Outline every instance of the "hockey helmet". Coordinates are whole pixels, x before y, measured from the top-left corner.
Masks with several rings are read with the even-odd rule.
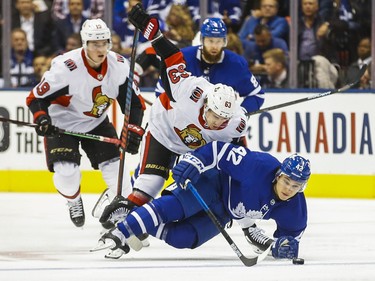
[[[83,46],[86,50],[88,41],[107,40],[108,40],[109,46],[108,45],[108,50],[112,48],[111,32],[104,21],[100,19],[87,19],[83,24],[82,28],[80,32]]]
[[[291,179],[295,181],[303,184],[302,188],[298,191],[301,192],[305,190],[307,182],[310,177],[311,173],[310,161],[296,154],[293,154],[285,159],[282,163],[280,167],[280,168],[276,174],[276,177],[283,174],[287,176]]]
[[[205,102],[206,102],[206,110],[211,109],[215,113],[221,117],[229,119],[233,116],[236,109],[236,101],[237,97],[235,92],[233,88],[220,83],[213,85],[212,90],[208,92]]]
[[[227,34],[227,29],[225,24],[224,21],[219,18],[208,18],[202,23],[201,30],[201,36],[204,37],[213,37],[226,38]]]

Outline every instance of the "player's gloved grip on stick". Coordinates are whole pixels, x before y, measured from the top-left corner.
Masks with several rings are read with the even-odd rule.
[[[184,189],[186,188],[187,180],[190,180],[194,185],[198,180],[200,175],[204,168],[204,166],[200,159],[196,157],[189,153],[183,155],[180,161],[172,170],[172,176],[176,183],[178,184]]]
[[[40,136],[50,136],[58,134],[58,128],[52,125],[51,120],[51,118],[47,115],[40,115],[35,121],[35,122],[37,125],[35,128],[36,133]]]
[[[143,128],[139,126],[133,124],[129,124],[128,127],[128,136],[127,141],[126,152],[133,154],[137,154],[139,149],[140,144],[144,133],[145,132]]]
[[[299,243],[294,237],[290,236],[285,236],[278,238],[275,242],[272,248],[272,253],[273,257],[277,259],[281,259],[285,258],[288,259],[292,259],[299,256],[298,255]]]
[[[141,3],[136,4],[129,13],[129,17],[128,17],[130,21],[135,27],[141,31],[143,35],[147,40],[151,40],[155,38],[159,31],[159,24],[158,19],[154,17],[150,17],[143,8]]]

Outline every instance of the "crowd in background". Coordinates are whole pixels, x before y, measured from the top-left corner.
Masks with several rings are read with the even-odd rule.
[[[334,88],[342,86],[352,79],[364,64],[369,64],[371,60],[371,0],[299,0],[298,37],[298,88]],[[79,32],[84,21],[89,18],[103,18],[105,13],[105,0],[16,0],[12,2],[11,31],[11,87],[31,87],[37,84],[55,56],[82,46]],[[288,88],[289,36],[291,28],[289,10],[290,0],[208,0],[208,16],[222,18],[228,29],[228,43],[226,48],[243,56],[248,62],[250,70],[258,79],[264,88]],[[130,56],[134,31],[134,27],[127,21],[127,14],[136,3],[141,2],[150,14],[158,17],[163,33],[179,47],[200,44],[199,31],[200,15],[199,0],[112,0],[112,50],[126,57]],[[151,69],[141,82],[141,87],[153,87],[159,73]],[[371,79],[362,79],[356,88],[365,89],[371,87]],[[141,36],[137,54],[149,46],[145,39]],[[5,12],[0,5],[1,15]]]

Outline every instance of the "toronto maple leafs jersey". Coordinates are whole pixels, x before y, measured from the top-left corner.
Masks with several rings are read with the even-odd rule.
[[[40,83],[33,88],[27,100],[27,104],[34,115],[35,120],[39,113],[45,111],[50,115],[53,125],[66,130],[81,132],[89,132],[103,122],[107,115],[106,111],[113,102],[119,95],[120,89],[126,89],[126,80],[129,74],[129,63],[127,59],[111,51],[108,52],[107,57],[99,70],[95,70],[89,66],[83,48],[79,48],[66,53],[53,59],[50,70],[46,71]],[[139,92],[138,88],[133,86],[134,91]],[[122,91],[124,95],[126,91]]]
[[[307,225],[307,210],[306,201],[303,193],[298,193],[293,197],[287,201],[281,201],[277,199],[273,189],[275,174],[281,164],[276,158],[267,153],[251,151],[241,146],[236,146],[232,144],[215,141],[205,146],[198,149],[191,153],[203,162],[206,178],[203,182],[198,180],[196,187],[199,192],[200,186],[210,185],[212,189],[219,189],[220,193],[221,201],[231,218],[238,220],[246,218],[251,220],[264,219],[266,220],[271,219],[275,220],[277,227],[273,237],[288,236],[299,237],[303,232]],[[211,169],[217,170],[217,173],[210,173]],[[206,196],[210,196],[215,193],[212,191]],[[209,202],[210,198],[204,198]]]
[[[210,83],[205,79],[201,77],[195,77],[185,70],[186,65],[181,52],[177,52],[165,60],[170,90],[173,100],[164,92],[154,103],[151,110],[149,124],[149,129],[155,139],[170,150],[178,154],[182,154],[202,146],[214,140],[219,140],[229,142],[234,138],[238,138],[245,135],[247,125],[247,119],[244,111],[238,102],[231,106],[237,107],[234,116],[218,130],[212,130],[207,127],[203,116],[204,100],[208,92],[214,90],[214,85]]]

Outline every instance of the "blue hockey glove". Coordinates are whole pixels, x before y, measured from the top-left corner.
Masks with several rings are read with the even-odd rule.
[[[35,128],[36,133],[40,136],[50,136],[58,134],[58,128],[52,125],[51,120],[51,118],[47,115],[40,115],[35,121],[35,122],[37,125]]]
[[[145,131],[144,130],[142,127],[132,124],[128,124],[128,137],[127,141],[126,152],[130,153],[131,154],[137,154],[139,149],[140,143],[142,139],[142,137]]]
[[[204,168],[204,166],[200,159],[196,157],[189,153],[182,155],[180,162],[172,169],[172,170],[173,175],[172,176],[176,183],[180,185],[181,187],[185,189],[187,184],[186,181],[189,180],[194,184],[198,181],[200,175]]]
[[[281,259],[285,258],[288,259],[292,259],[299,256],[298,255],[299,243],[294,237],[290,236],[285,236],[278,238],[275,242],[272,248],[272,253],[273,257],[277,259]]]

